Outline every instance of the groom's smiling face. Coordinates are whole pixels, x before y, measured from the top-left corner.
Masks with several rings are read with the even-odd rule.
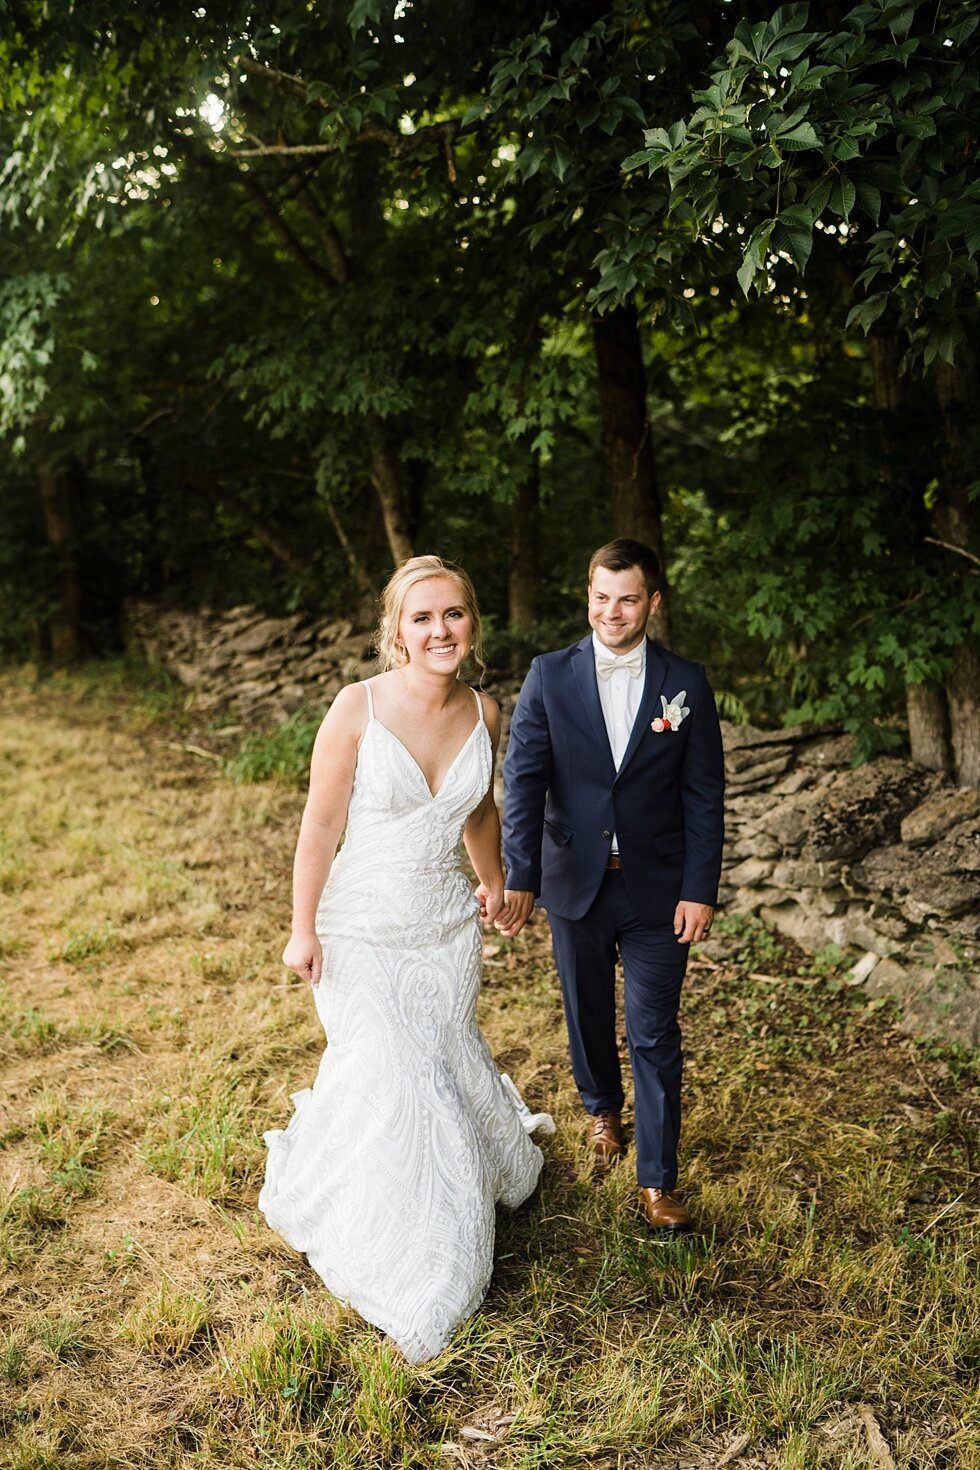
[[[649,594],[642,573],[636,565],[618,572],[599,566],[594,569],[588,592],[588,614],[590,624],[599,640],[613,653],[625,654],[639,644],[645,635],[647,622],[659,603],[660,592]]]

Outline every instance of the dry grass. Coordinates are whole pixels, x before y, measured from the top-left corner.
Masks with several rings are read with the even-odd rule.
[[[213,764],[173,748],[173,714],[118,684],[3,677],[0,725],[0,1138],[0,1464],[21,1470],[215,1466],[286,1467],[707,1467],[980,1467],[980,1292],[977,1282],[976,1074],[964,1059],[911,1047],[882,1008],[842,985],[830,957],[815,965],[755,928],[735,924],[692,968],[686,1009],[689,1064],[684,1156],[686,1194],[707,1229],[703,1236],[656,1242],[642,1229],[626,1167],[600,1185],[590,1178],[566,1070],[562,1020],[542,922],[489,957],[481,1015],[496,1055],[535,1106],[547,1105],[559,1123],[540,1192],[524,1210],[500,1218],[495,1280],[483,1308],[438,1361],[412,1369],[379,1335],[328,1297],[304,1263],[267,1231],[255,1211],[264,1129],[287,1118],[289,1092],[311,1080],[322,1042],[308,994],[278,966],[300,794],[279,784],[232,785]]]

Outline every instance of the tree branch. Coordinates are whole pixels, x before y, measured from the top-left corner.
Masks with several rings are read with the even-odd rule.
[[[285,90],[305,101],[309,101],[307,85],[302,79],[261,63],[246,53],[231,59],[230,63],[231,67],[271,81]]]
[[[297,156],[305,155],[310,156],[332,154],[341,150],[338,144],[299,144],[295,145],[280,144],[276,145],[259,145],[249,148],[236,148],[227,150],[233,158],[245,158],[288,155]]]
[[[925,542],[932,544],[965,557],[980,568],[980,558],[965,548],[930,536],[924,537]]]
[[[265,214],[274,233],[278,237],[294,260],[319,282],[332,285],[336,284],[334,276],[314,259],[286,224],[256,179],[242,170],[237,170],[234,177],[254,198]]]
[[[445,157],[449,181],[455,185],[457,179],[454,145],[456,137],[476,129],[480,120],[474,119],[463,129],[458,118],[432,124],[413,133],[403,134],[368,117],[351,136],[354,143],[381,142],[395,158],[403,158],[433,143],[438,144]],[[306,103],[326,110],[334,104],[323,97],[311,98],[306,83],[299,77],[265,65],[246,55],[234,59],[231,64],[253,75],[262,77]],[[229,150],[237,157],[253,157],[287,153],[311,155],[327,154],[338,150],[338,144],[299,144],[295,145],[262,145],[256,148]]]
[[[231,177],[250,193],[268,219],[271,228],[291,256],[308,274],[321,283],[332,285],[336,284],[333,275],[314,258],[286,223],[255,177],[245,169],[236,167],[230,170]],[[176,131],[171,134],[173,146],[179,153],[217,176],[228,177],[229,168],[215,159],[207,149],[193,148],[186,136]]]

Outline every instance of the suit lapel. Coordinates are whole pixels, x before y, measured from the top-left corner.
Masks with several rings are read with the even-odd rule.
[[[591,633],[579,643],[572,661],[572,666],[579,692],[590,721],[595,737],[609,764],[613,770],[613,759],[599,697],[592,638]]]
[[[646,666],[643,695],[635,718],[628,743],[619,770],[620,774],[624,771],[639,747],[645,733],[658,710],[658,701],[667,677],[668,667],[667,662],[657,644],[648,638],[647,645]]]

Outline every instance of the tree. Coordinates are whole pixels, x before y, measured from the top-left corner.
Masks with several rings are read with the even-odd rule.
[[[687,118],[645,131],[645,146],[624,161],[628,171],[644,167],[655,190],[669,189],[667,212],[679,227],[665,263],[663,245],[638,244],[630,261],[639,281],[653,281],[697,255],[714,257],[718,273],[735,268],[744,294],[758,289],[781,304],[797,295],[786,274],[830,261],[847,288],[847,328],[871,332],[876,405],[884,418],[905,408],[896,385],[899,361],[909,377],[931,375],[942,427],[936,475],[902,493],[881,546],[889,555],[914,532],[915,546],[898,609],[938,602],[944,615],[910,618],[898,637],[884,608],[881,622],[850,641],[848,678],[857,689],[886,681],[888,667],[900,669],[910,690],[908,709],[913,752],[932,764],[952,764],[960,781],[980,781],[980,666],[973,651],[980,626],[980,595],[968,539],[979,484],[975,479],[978,378],[977,256],[980,251],[980,183],[974,162],[980,115],[980,83],[975,60],[977,19],[969,5],[855,5],[834,28],[808,30],[810,6],[784,5],[767,21],[740,21]],[[792,618],[793,588],[771,588],[771,616]],[[611,252],[600,285],[603,300],[617,299],[617,261]],[[937,756],[936,732],[948,712],[953,751]],[[882,451],[897,437],[895,424],[881,423]],[[944,711],[924,690],[945,688]]]

